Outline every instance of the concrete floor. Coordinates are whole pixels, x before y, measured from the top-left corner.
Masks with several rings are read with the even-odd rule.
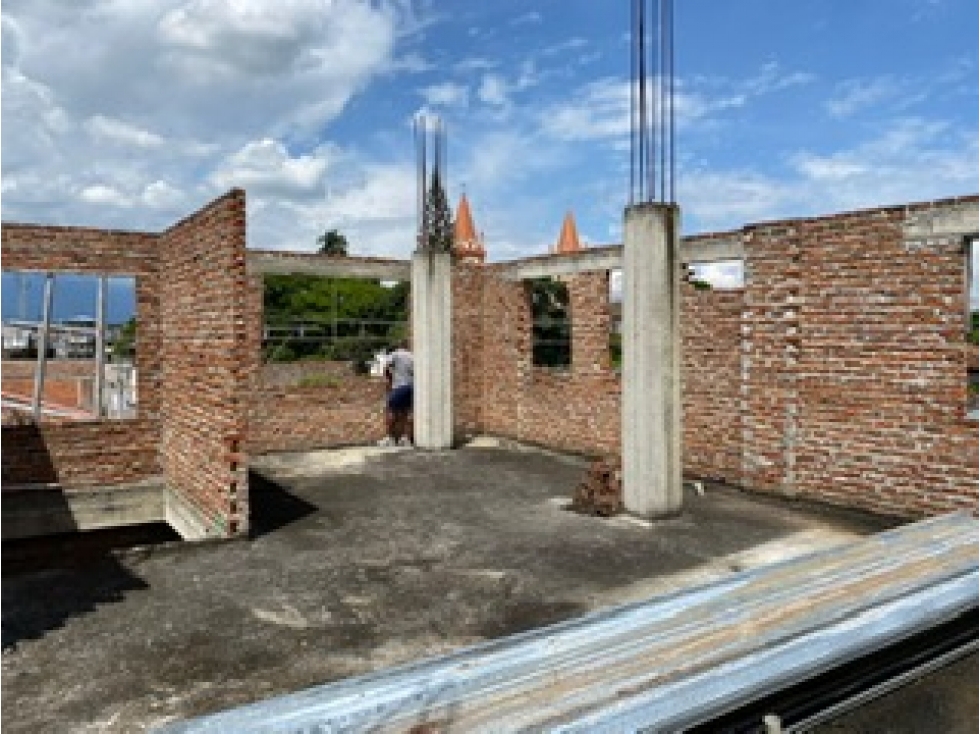
[[[682,515],[651,525],[628,518],[599,519],[563,510],[587,464],[579,459],[485,441],[451,452],[367,449],[265,457],[252,483],[254,539],[193,545],[174,543],[108,556],[88,567],[5,575],[2,588],[3,658],[2,722],[9,732],[130,732],[342,678],[582,614],[590,610],[713,579],[761,564],[849,541],[893,523],[866,515],[756,497],[709,485],[702,494],[690,489]],[[833,732],[871,731],[834,727]]]

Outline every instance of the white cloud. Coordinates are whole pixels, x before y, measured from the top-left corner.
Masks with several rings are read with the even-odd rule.
[[[409,52],[392,60],[386,67],[386,71],[390,73],[395,73],[403,71],[410,73],[419,73],[431,70],[435,68],[434,64],[428,61],[420,54],[416,52]]]
[[[119,120],[96,114],[85,122],[85,129],[93,137],[108,141],[122,143],[140,147],[156,147],[164,143],[163,138],[156,134]]]
[[[801,179],[797,185],[806,190],[813,200],[820,201],[827,210],[872,206],[884,203],[897,203],[945,196],[965,191],[979,190],[979,128],[957,129],[945,121],[904,118],[891,121],[878,136],[850,148],[823,155],[803,152],[794,157],[792,162]]]
[[[110,186],[99,184],[87,186],[80,191],[79,196],[85,202],[98,205],[105,205],[123,207],[127,207],[131,205],[131,200],[121,192]]]
[[[162,180],[157,180],[147,185],[142,192],[140,199],[143,204],[153,208],[166,209],[171,210],[185,203],[185,196],[182,191]]]
[[[826,102],[826,108],[832,116],[841,118],[850,116],[861,110],[877,105],[899,93],[901,86],[893,77],[880,77],[873,79],[855,79],[844,81],[837,85],[836,93],[834,97]]]
[[[788,158],[789,170],[778,174],[749,169],[681,170],[677,184],[685,222],[693,222],[697,231],[723,229],[775,218],[818,215],[861,208],[926,200],[979,190],[979,128],[956,128],[943,121],[907,118],[890,121],[878,135],[850,147],[823,154],[803,150]]]
[[[443,83],[432,85],[422,88],[419,92],[425,100],[428,105],[437,106],[464,106],[468,104],[469,92],[468,86],[451,82],[443,82]]]
[[[744,287],[744,270],[743,261],[724,261],[715,263],[693,264],[692,268],[695,278],[708,283],[716,289],[736,289]]]
[[[586,39],[578,37],[574,37],[546,47],[540,52],[542,56],[547,56],[559,54],[568,51],[578,51],[590,45]]]
[[[807,154],[801,154],[795,158],[794,164],[802,175],[812,180],[843,180],[866,172],[866,166],[854,160],[847,160],[838,156],[820,157]]]
[[[478,98],[483,102],[489,105],[501,107],[506,106],[510,104],[508,85],[503,77],[494,73],[488,73],[483,76],[478,92]]]
[[[286,195],[300,195],[322,190],[323,177],[328,167],[330,153],[329,149],[319,149],[311,155],[291,156],[283,144],[268,138],[249,142],[231,156],[209,177],[216,187],[225,189],[237,186],[252,190],[258,194],[275,193]]]
[[[465,74],[473,72],[483,71],[495,68],[498,64],[493,60],[482,57],[471,57],[464,58],[454,65],[454,71],[461,74]]]
[[[630,132],[630,82],[615,78],[605,78],[587,84],[576,92],[570,100],[565,100],[545,108],[538,114],[542,131],[555,138],[568,141],[581,141],[607,139],[611,141],[627,139]],[[709,97],[697,92],[685,89],[683,83],[678,83],[675,89],[675,112],[677,125],[685,125],[715,116],[725,110],[744,106],[749,98],[747,94],[735,91],[716,97]],[[649,81],[649,93],[652,94],[653,83]]]
[[[787,183],[751,170],[713,170],[682,172],[677,181],[678,198],[684,210],[685,229],[690,226],[689,221],[694,221],[694,231],[726,229],[769,218],[790,211],[793,205],[797,203],[794,188]]]
[[[516,17],[510,21],[510,25],[535,25],[542,22],[542,15],[536,11],[530,11]]]
[[[309,198],[320,192],[336,147],[318,142],[324,129],[372,79],[426,67],[423,57],[407,48],[395,55],[400,30],[420,27],[410,3],[394,0],[372,3],[355,0],[287,0],[273,4],[251,0],[230,3],[216,0],[63,3],[42,1],[3,4],[3,216],[28,221],[161,229],[195,203],[202,203],[232,184],[251,188],[250,206],[265,196]]]

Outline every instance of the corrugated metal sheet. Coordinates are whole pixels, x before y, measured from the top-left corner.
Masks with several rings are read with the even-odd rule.
[[[404,731],[425,723],[440,731],[584,731],[675,730],[710,717],[954,617],[979,605],[979,521],[963,512],[898,528],[847,546],[735,575],[711,585],[604,611],[568,622],[469,648],[450,655],[296,693],[169,727],[170,732],[279,732]]]

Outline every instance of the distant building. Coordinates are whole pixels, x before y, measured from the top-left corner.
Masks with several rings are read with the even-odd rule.
[[[34,348],[35,340],[32,330],[28,328],[4,324],[2,328],[2,349],[4,357],[26,353]]]

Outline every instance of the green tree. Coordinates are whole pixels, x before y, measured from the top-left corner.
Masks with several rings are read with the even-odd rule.
[[[118,336],[112,346],[112,351],[113,357],[124,357],[131,358],[135,356],[136,338],[136,317],[131,317],[120,329]]]
[[[336,229],[330,229],[316,239],[320,254],[331,256],[346,256],[348,253],[348,242],[345,236]]]
[[[571,325],[568,289],[565,283],[546,277],[527,280],[532,318],[532,356],[534,365],[553,367],[568,367],[571,363]]]
[[[434,252],[451,252],[453,240],[453,224],[448,201],[437,170],[433,170],[431,181],[425,204],[427,229],[424,240],[425,249]]]

